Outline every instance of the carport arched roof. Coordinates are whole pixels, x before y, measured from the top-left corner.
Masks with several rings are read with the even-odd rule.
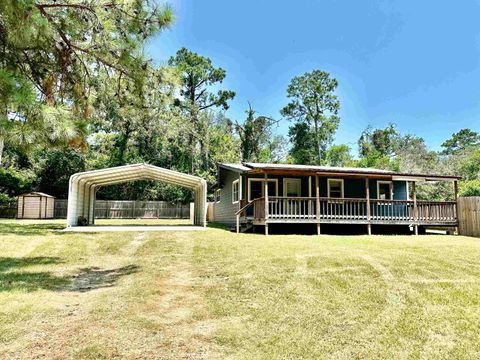
[[[193,224],[198,225],[205,226],[206,222],[206,204],[207,188],[206,181],[199,177],[163,168],[147,164],[141,163],[84,172],[73,174],[70,179],[69,188],[67,226],[73,226],[77,225],[78,217],[82,216],[87,219],[89,224],[93,224],[94,220],[93,208],[94,210],[95,193],[98,187],[132,181],[143,180],[149,180],[160,181],[194,190],[195,215]]]

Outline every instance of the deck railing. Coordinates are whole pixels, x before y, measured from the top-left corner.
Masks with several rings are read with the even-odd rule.
[[[333,221],[338,220],[370,221],[379,223],[383,222],[422,223],[451,223],[457,221],[456,202],[417,201],[415,206],[415,201],[407,200],[386,200],[370,199],[370,211],[368,211],[368,200],[363,198],[329,198],[321,197],[319,201],[319,220]],[[317,221],[317,199],[313,197],[276,197],[268,197],[268,219],[301,221],[306,220]],[[258,220],[265,219],[265,198],[254,199],[253,206],[253,217]]]

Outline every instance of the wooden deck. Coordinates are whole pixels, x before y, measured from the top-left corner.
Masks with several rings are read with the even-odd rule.
[[[349,224],[368,224],[412,225],[417,227],[421,225],[440,226],[457,226],[457,205],[455,201],[448,202],[405,200],[383,200],[359,198],[289,197],[270,197],[266,200],[262,197],[244,205],[237,213],[237,226],[243,219],[252,221],[256,225],[266,225],[270,223],[312,223],[317,224],[326,223]]]

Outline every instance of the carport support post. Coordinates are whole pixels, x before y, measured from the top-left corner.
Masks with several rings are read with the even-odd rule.
[[[418,211],[417,207],[416,188],[416,183],[414,180],[412,183],[412,188],[414,207],[414,227],[415,235],[418,235]]]
[[[264,211],[265,221],[265,235],[268,235],[268,220],[269,212],[268,193],[268,176],[266,172],[265,171],[264,178],[264,193],[265,207]]]
[[[319,177],[317,174],[315,177],[316,197],[316,210],[317,230],[317,235],[320,235],[321,233],[320,222],[320,200],[319,181]]]
[[[371,227],[371,216],[370,211],[371,213],[370,199],[369,180],[368,176],[366,179],[365,177],[365,184],[366,200],[366,204],[367,208],[366,209],[367,223],[368,235],[370,235],[372,234]]]

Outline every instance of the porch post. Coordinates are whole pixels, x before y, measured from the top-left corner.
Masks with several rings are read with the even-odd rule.
[[[264,193],[265,207],[264,211],[265,221],[265,235],[268,235],[268,218],[269,214],[268,195],[268,176],[266,172],[264,174]]]
[[[236,217],[236,232],[237,234],[240,233],[240,214],[237,214]]]
[[[414,180],[412,183],[412,189],[414,205],[414,225],[415,235],[418,235],[418,211],[417,207],[416,188],[416,183]]]
[[[370,211],[371,213],[370,204],[370,198],[369,181],[369,177],[365,178],[365,184],[366,200],[366,204],[367,208],[366,209],[367,223],[368,235],[370,235],[372,234],[371,229],[371,216]]]
[[[315,176],[316,196],[316,209],[317,229],[317,235],[319,235],[321,234],[320,223],[320,200],[319,181],[319,176],[317,175]]]
[[[457,224],[457,226],[455,226],[455,232],[458,236],[458,182],[455,178],[454,183],[454,191],[455,209],[455,217]]]

